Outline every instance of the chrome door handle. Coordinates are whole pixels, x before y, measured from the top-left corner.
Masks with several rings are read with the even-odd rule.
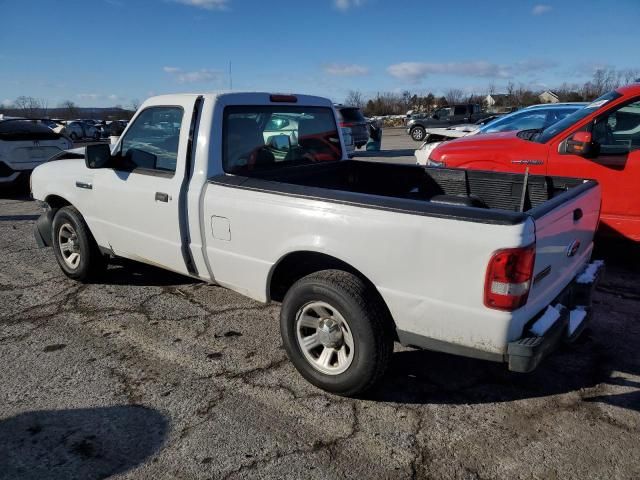
[[[87,182],[76,181],[75,184],[77,188],[89,189],[90,191],[92,188],[92,184]]]
[[[156,201],[167,202],[169,201],[169,195],[166,193],[160,192],[156,192],[155,195],[155,199]]]

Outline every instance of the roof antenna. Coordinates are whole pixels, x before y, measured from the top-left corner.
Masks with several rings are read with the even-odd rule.
[[[523,184],[521,200],[520,203],[519,212],[524,212],[524,206],[527,192],[529,176],[529,168],[527,165],[525,172]]]

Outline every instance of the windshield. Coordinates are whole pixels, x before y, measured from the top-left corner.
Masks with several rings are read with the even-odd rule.
[[[0,139],[7,140],[47,140],[60,138],[60,136],[52,131],[52,130],[39,120],[21,119],[12,119],[0,121]]]
[[[342,160],[342,153],[340,139],[333,110],[325,107],[261,106],[231,106],[225,108],[223,118],[223,169],[229,173],[241,174],[288,165],[298,165],[307,163]]]
[[[546,128],[538,135],[534,136],[530,139],[538,143],[545,143],[558,134],[591,114],[611,101],[623,96],[616,91],[612,91],[603,95],[581,109],[566,117],[562,120]]]

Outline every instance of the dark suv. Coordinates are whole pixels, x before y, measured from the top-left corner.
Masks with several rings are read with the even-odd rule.
[[[367,126],[367,122],[360,108],[341,105],[335,105],[335,108],[338,115],[338,120],[341,127],[347,127],[351,129],[354,144],[356,148],[360,148],[366,144],[369,138]]]

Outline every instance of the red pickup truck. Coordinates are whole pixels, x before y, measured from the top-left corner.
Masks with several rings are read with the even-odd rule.
[[[602,201],[600,234],[611,236],[622,236],[635,241],[640,241],[640,82],[607,93],[563,120],[544,129],[471,136],[444,143],[431,153],[427,165],[482,170],[488,170],[524,173],[528,167],[530,174],[587,178],[598,180],[602,189]]]

